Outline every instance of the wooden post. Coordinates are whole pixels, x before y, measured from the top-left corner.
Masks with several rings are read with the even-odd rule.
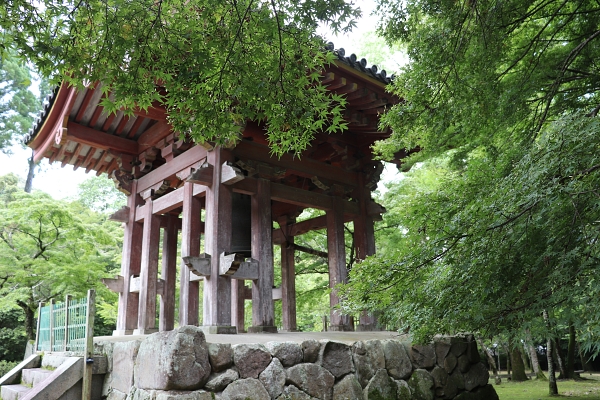
[[[205,278],[203,318],[203,328],[207,333],[220,334],[236,333],[236,328],[231,325],[231,279],[220,275],[219,269],[220,255],[230,250],[231,246],[232,212],[232,187],[221,183],[222,164],[232,158],[231,153],[218,146],[207,154],[208,163],[213,166],[212,185],[206,191],[205,250],[211,257],[211,275]]]
[[[154,203],[150,197],[146,200],[143,231],[140,279],[138,325],[134,333],[138,335],[156,332],[156,305],[158,262],[160,235],[160,217],[153,214],[152,204]]]
[[[332,208],[326,212],[327,222],[327,237],[329,260],[329,285],[332,290],[330,294],[330,331],[346,331],[351,329],[350,319],[347,315],[343,315],[335,308],[339,302],[339,298],[335,289],[335,287],[338,283],[347,282],[347,273],[345,253],[344,223],[343,208],[343,201],[340,197],[336,196],[332,198]]]
[[[95,291],[91,288],[88,292],[86,320],[86,331],[84,357],[84,371],[82,381],[82,400],[91,400],[92,384],[93,360],[93,343],[94,333],[93,329],[95,314]]]
[[[233,279],[231,280],[232,296],[232,309],[231,313],[232,317],[232,325],[236,327],[238,333],[245,333],[245,287],[244,280]]]
[[[34,351],[41,351],[39,350],[40,330],[41,324],[42,308],[45,304],[43,302],[39,302],[38,312],[38,316],[36,333],[36,337]]]
[[[138,322],[138,313],[139,293],[130,293],[129,289],[131,276],[135,275],[139,275],[141,262],[142,234],[142,224],[135,222],[135,213],[137,208],[142,202],[141,198],[137,193],[137,180],[133,180],[131,190],[131,195],[128,196],[128,204],[129,211],[128,220],[125,226],[121,270],[121,275],[123,278],[123,286],[122,290],[119,294],[117,324],[113,335],[120,335],[131,334],[136,327]]]
[[[163,294],[160,299],[160,308],[159,331],[169,331],[174,329],[175,295],[175,286],[177,262],[177,237],[178,233],[177,222],[177,218],[169,214],[166,227],[163,231],[163,243],[162,266],[161,277],[163,281]]]
[[[364,174],[359,174],[358,178],[359,186],[358,184],[359,195],[358,197],[360,214],[354,220],[354,239],[356,255],[356,260],[364,260],[367,256],[374,255],[376,251],[374,233],[374,223],[373,218],[368,215],[367,208],[367,203],[370,199],[370,192],[365,188],[364,181],[365,179]],[[364,311],[360,313],[358,331],[373,331],[376,327],[376,318],[370,313]]]
[[[248,332],[254,333],[259,332],[277,332],[274,320],[274,305],[272,292],[274,279],[272,232],[271,203],[271,181],[258,177],[256,194],[252,196],[251,205],[252,211],[252,241],[251,245],[252,257],[258,261],[258,279],[252,282],[252,315],[253,326],[248,328]]]
[[[182,221],[182,232],[181,255],[182,257],[199,255],[200,247],[201,216],[201,206],[200,199],[193,197],[194,184],[187,181],[184,186]],[[199,315],[199,281],[190,281],[190,270],[184,263],[181,263],[179,320],[180,326],[189,325],[198,325]]]
[[[283,330],[289,332],[297,331],[296,308],[295,276],[294,239],[290,231],[290,224],[295,223],[295,218],[282,217],[279,221],[280,228],[285,238],[285,242],[281,244],[280,248],[281,252],[282,306],[282,318]]]
[[[63,346],[63,351],[67,351],[68,349],[69,326],[70,322],[69,313],[69,303],[71,299],[71,295],[66,295],[64,305],[65,303],[65,328]]]
[[[51,298],[50,302],[49,321],[50,332],[49,330],[50,348],[49,352],[53,352],[54,350],[54,322],[55,324],[54,317],[54,308],[55,300]]]

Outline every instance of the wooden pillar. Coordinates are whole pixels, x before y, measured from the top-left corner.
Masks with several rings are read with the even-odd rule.
[[[133,334],[146,334],[156,332],[156,303],[158,272],[158,262],[160,235],[160,217],[153,214],[153,202],[151,198],[147,198],[145,206],[142,241],[142,248],[140,278],[139,301],[138,322],[138,326]]]
[[[115,332],[113,330],[113,335],[120,335],[131,334],[133,329],[137,328],[139,293],[129,293],[131,276],[139,275],[140,271],[142,240],[142,224],[135,221],[135,213],[138,206],[142,202],[141,198],[137,193],[137,180],[133,180],[131,188],[131,193],[128,197],[127,204],[129,211],[128,219],[125,225],[121,269],[121,275],[123,278],[123,287],[119,294],[118,307],[118,313]]]
[[[290,332],[297,331],[296,310],[295,272],[294,237],[290,235],[290,224],[296,222],[294,218],[283,217],[279,222],[281,231],[287,241],[281,244],[281,272],[282,282],[281,286],[282,290],[282,316],[283,330]]]
[[[201,204],[200,199],[193,197],[193,183],[188,182],[184,183],[183,198],[182,225],[181,257],[199,256],[200,246],[201,220]],[[180,326],[191,325],[198,325],[199,319],[199,282],[190,280],[190,270],[183,262],[181,267],[180,282],[179,320]]]
[[[252,241],[251,246],[252,258],[258,260],[258,279],[252,282],[252,327],[249,327],[248,332],[256,333],[261,332],[277,332],[274,320],[273,286],[274,278],[272,232],[271,203],[271,182],[265,179],[257,178],[257,192],[252,197],[251,203],[252,215]]]
[[[367,208],[367,204],[370,199],[370,192],[364,188],[364,175],[360,173],[358,186],[360,191],[358,197],[360,214],[354,220],[354,240],[357,260],[364,260],[367,256],[374,255],[376,251],[374,233],[374,223],[373,218],[368,215]],[[375,329],[376,319],[373,315],[363,310],[360,316],[357,331],[370,331]]]
[[[211,187],[206,189],[205,252],[211,256],[211,275],[205,278],[204,291],[204,304],[203,329],[208,333],[236,333],[236,328],[231,325],[231,278],[219,275],[220,254],[230,251],[231,245],[232,213],[232,188],[221,183],[221,166],[226,161],[230,161],[232,157],[229,151],[223,150],[220,146],[207,153],[208,163],[213,166],[213,178]]]
[[[231,283],[232,293],[232,309],[231,313],[232,317],[232,321],[231,324],[236,327],[237,333],[245,333],[245,289],[244,280],[232,279]]]
[[[343,331],[352,330],[352,325],[349,316],[341,314],[335,307],[340,302],[335,287],[338,283],[347,282],[347,273],[345,251],[343,201],[339,196],[332,197],[332,208],[326,212],[327,226],[327,232],[329,275],[329,285],[332,290],[330,294],[330,325],[329,330],[334,331]]]
[[[163,231],[163,243],[162,266],[161,277],[163,281],[163,293],[160,299],[160,308],[159,331],[169,331],[174,329],[175,295],[175,286],[177,262],[177,238],[178,234],[177,217],[173,215],[168,215],[167,224]]]

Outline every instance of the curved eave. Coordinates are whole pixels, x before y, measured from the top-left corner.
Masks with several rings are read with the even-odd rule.
[[[54,97],[54,100],[50,109],[46,114],[42,116],[42,123],[33,131],[31,136],[27,142],[28,146],[33,149],[34,155],[34,161],[38,161],[42,159],[45,152],[52,143],[57,130],[62,127],[65,115],[68,115],[75,97],[75,88],[69,87],[66,83],[62,83]]]

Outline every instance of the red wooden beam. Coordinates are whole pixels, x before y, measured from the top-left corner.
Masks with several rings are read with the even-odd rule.
[[[82,144],[86,144],[93,147],[105,150],[112,150],[118,153],[123,153],[133,155],[138,155],[138,144],[134,141],[122,138],[89,128],[73,122],[69,122],[67,125],[68,139]]]
[[[140,152],[141,152],[154,145],[159,142],[162,138],[166,137],[172,130],[172,126],[165,121],[159,121],[152,126],[141,134],[137,141],[140,147]]]

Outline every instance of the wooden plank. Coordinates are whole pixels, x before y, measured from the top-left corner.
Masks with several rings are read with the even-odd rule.
[[[231,312],[232,318],[231,325],[236,327],[238,333],[245,333],[245,309],[244,305],[245,299],[245,289],[244,280],[239,280],[235,279],[231,281],[232,299],[232,308]]]
[[[159,167],[138,179],[138,191],[140,192],[145,190],[157,183],[173,176],[184,169],[198,162],[202,159],[206,157],[207,153],[206,149],[201,146],[196,145],[177,157],[176,157],[170,162]]]
[[[200,199],[193,196],[193,184],[186,182],[183,188],[182,234],[181,247],[181,256],[198,256],[200,251],[200,235],[201,209]],[[198,325],[199,319],[199,282],[190,280],[190,269],[182,263],[180,273],[180,291],[179,314],[179,322],[180,326],[189,325]]]
[[[68,140],[74,141],[78,143],[89,145],[89,146],[105,150],[112,150],[119,153],[134,155],[138,155],[138,144],[134,141],[122,138],[112,135],[69,121],[67,125],[67,130]]]
[[[351,326],[349,316],[343,315],[335,308],[339,303],[339,298],[335,286],[340,283],[347,282],[348,276],[346,267],[343,210],[342,200],[335,196],[332,201],[332,207],[327,213],[327,237],[329,260],[329,285],[332,290],[330,294],[330,330],[339,331],[349,330]]]
[[[93,342],[94,338],[94,328],[93,330],[95,316],[96,312],[95,291],[94,289],[89,289],[87,295],[87,304],[85,326],[86,331],[85,338],[84,355],[84,361],[88,359],[93,359],[94,353],[94,346]],[[93,364],[91,363],[84,362],[84,368],[82,379],[82,400],[92,400],[92,388]]]
[[[152,213],[152,199],[147,199],[145,208],[146,214],[144,220],[143,230],[140,281],[141,285],[139,295],[138,327],[133,334],[147,334],[152,332],[156,327],[155,314],[156,316],[156,303],[158,272],[158,265],[160,234],[160,218]]]
[[[271,202],[271,181],[264,179],[257,179],[257,193],[252,196],[251,204],[252,214],[252,239],[251,244],[252,258],[258,260],[259,267],[257,280],[252,281],[252,320],[253,326],[249,328],[249,332],[277,332],[274,321],[274,305],[272,295],[272,290],[274,281],[272,235]]]
[[[142,234],[142,225],[135,221],[135,210],[142,202],[141,198],[136,194],[137,181],[132,181],[132,195],[128,196],[127,205],[130,211],[125,228],[122,256],[121,271],[120,275],[123,277],[123,289],[119,296],[117,321],[115,335],[122,335],[129,333],[137,327],[137,319],[139,296],[135,293],[130,293],[129,288],[131,275],[139,275],[141,260]]]
[[[233,150],[235,155],[243,159],[248,159],[271,164],[288,170],[288,173],[292,172],[309,178],[316,176],[326,180],[330,180],[352,186],[357,186],[357,173],[344,170],[344,169],[306,158],[299,159],[299,158],[286,153],[279,158],[271,156],[270,149],[266,146],[259,145],[246,140],[241,140]]]
[[[221,184],[221,168],[213,168],[213,185],[206,190],[205,252],[211,255],[211,276],[205,278],[204,295],[204,311],[203,326],[228,326],[233,330],[231,323],[231,278],[219,276],[220,254],[229,251],[231,247],[232,211],[232,191],[231,186]],[[231,153],[217,147],[208,153],[208,164],[219,166],[226,161],[231,161]]]
[[[295,270],[295,252],[293,247],[294,243],[294,236],[291,235],[293,226],[298,224],[291,224],[295,220],[284,217],[279,220],[282,232],[287,239],[287,243],[293,246],[282,245],[280,249],[281,253],[281,280],[282,318],[283,330],[288,331],[297,331],[296,310]]]
[[[162,265],[161,278],[164,282],[163,287],[163,294],[160,299],[160,308],[159,331],[169,331],[174,329],[175,307],[175,289],[177,262],[177,239],[178,233],[177,222],[178,218],[174,216],[168,216],[167,226],[163,231],[163,246]]]
[[[145,150],[150,147],[154,146],[156,144],[162,139],[168,135],[172,130],[172,126],[165,121],[159,121],[153,125],[140,135],[137,141],[140,147],[140,152]]]

